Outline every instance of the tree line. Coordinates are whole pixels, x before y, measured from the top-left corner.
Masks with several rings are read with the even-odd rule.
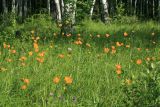
[[[95,19],[99,19],[103,21],[103,22],[107,22],[112,18],[121,15],[132,16],[136,16],[140,18],[151,19],[159,20],[160,18],[160,0],[0,0],[0,13],[2,14],[6,14],[13,13],[18,17],[24,19],[29,16],[34,14],[43,12],[47,13],[53,17],[55,19],[60,22],[64,20],[68,20],[73,24],[77,21],[81,20],[85,18]]]

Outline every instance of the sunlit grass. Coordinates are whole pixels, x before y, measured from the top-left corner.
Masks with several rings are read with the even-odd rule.
[[[0,106],[70,106],[105,106],[123,106],[125,105],[123,101],[125,98],[122,89],[122,83],[127,80],[128,85],[134,78],[139,76],[141,72],[145,70],[147,62],[155,62],[160,60],[159,53],[160,52],[159,47],[160,45],[157,39],[153,37],[159,37],[158,27],[154,26],[148,31],[150,24],[133,25],[133,26],[128,25],[117,27],[117,25],[111,25],[107,26],[100,23],[97,25],[91,24],[92,28],[86,27],[87,32],[85,32],[67,37],[64,36],[58,40],[58,36],[52,35],[51,39],[48,40],[36,39],[33,32],[30,34],[33,38],[26,42],[17,40],[11,41],[6,41],[1,44],[0,53],[0,85],[1,83],[0,92]],[[117,69],[115,65],[120,65],[121,67]],[[148,38],[143,40],[145,34]],[[144,31],[142,32],[142,27]]]

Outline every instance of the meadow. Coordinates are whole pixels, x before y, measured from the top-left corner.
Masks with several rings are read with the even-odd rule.
[[[43,107],[156,107],[160,106],[160,42],[159,44],[160,36],[160,28],[159,24],[152,22],[125,24],[114,24],[106,25],[102,23],[90,22],[88,21],[81,24],[84,26],[76,26],[76,32],[64,34],[60,32],[59,28],[53,27],[51,23],[39,23],[44,19],[41,20],[23,24],[22,26],[12,27],[1,33],[0,46],[0,106],[5,107],[27,107],[31,106],[36,107],[42,106]],[[8,32],[14,29],[21,29],[22,39],[17,33],[16,37],[13,32]]]

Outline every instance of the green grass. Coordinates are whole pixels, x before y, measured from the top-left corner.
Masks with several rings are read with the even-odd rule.
[[[131,104],[133,96],[127,97],[123,89],[126,86],[128,90],[133,85],[137,84],[138,85],[137,80],[142,77],[143,78],[142,72],[146,74],[146,69],[148,68],[147,63],[151,63],[158,62],[160,59],[159,54],[160,56],[159,32],[159,25],[151,23],[147,23],[128,25],[119,25],[115,24],[111,25],[105,25],[101,23],[97,24],[91,22],[92,24],[89,23],[80,29],[87,29],[81,33],[81,37],[83,44],[79,45],[74,44],[78,37],[74,37],[76,36],[58,38],[52,35],[50,40],[39,40],[39,52],[34,52],[33,43],[33,39],[26,42],[21,42],[17,39],[9,41],[5,41],[6,44],[10,44],[16,51],[16,54],[12,54],[9,50],[11,49],[4,49],[2,43],[0,50],[1,53],[0,58],[0,102],[0,106],[12,107],[13,106],[19,107],[38,106],[44,106],[69,107],[74,106],[83,107],[109,107],[134,106],[133,104],[137,104],[137,106],[150,106],[147,99],[145,105],[139,105],[143,103],[135,103]],[[40,63],[35,59],[38,57],[38,53],[43,51],[45,51],[44,62]],[[22,90],[21,87],[24,83],[20,79],[25,78],[30,79],[30,83],[25,90]],[[116,47],[116,53],[112,55],[111,50],[108,54],[103,52],[104,47],[111,49],[111,45]],[[71,76],[73,79],[73,83],[69,85],[65,85],[64,78],[66,76]],[[116,74],[116,65],[119,64],[122,66],[122,74]],[[59,84],[53,83],[53,77],[59,76],[61,79]],[[124,85],[126,79],[132,80],[131,86],[126,84]],[[21,61],[18,59],[24,55],[27,59],[26,61]],[[122,42],[125,44],[119,47],[116,46],[116,42]],[[138,65],[136,63],[137,59],[142,59],[142,64]],[[128,37],[124,37],[122,33],[126,32],[130,35]],[[157,102],[153,102],[154,106],[159,105],[159,99],[157,99]],[[73,53],[69,54],[67,48],[72,48],[72,52]],[[107,32],[111,35],[109,38],[104,37]],[[33,55],[29,57],[28,52],[33,51]],[[146,60],[147,57],[156,59],[149,61]],[[59,58],[58,55],[63,54],[65,58]],[[92,47],[87,47],[85,43],[89,43]],[[12,62],[7,62],[6,59],[12,59]],[[153,38],[151,32],[156,32]],[[96,37],[97,34],[101,34],[100,38]],[[49,47],[52,42],[53,44],[53,48]],[[125,48],[126,45],[130,45],[130,48]],[[138,52],[137,48],[141,48],[142,50]],[[25,67],[21,65],[22,62],[25,63]],[[160,85],[159,79],[157,82],[158,86]],[[88,36],[92,33],[93,37]],[[148,90],[148,87],[144,88],[144,89]],[[135,95],[135,98],[140,98]],[[144,95],[139,95],[143,98]],[[147,47],[149,50],[145,51]],[[154,37],[158,38],[159,39],[154,39]],[[153,43],[155,40],[156,44]],[[52,93],[54,95],[49,95]]]

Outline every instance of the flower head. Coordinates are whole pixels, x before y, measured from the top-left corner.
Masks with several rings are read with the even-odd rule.
[[[140,59],[139,58],[136,62],[136,64],[140,65],[141,63],[142,65],[142,60]]]
[[[53,83],[58,84],[60,81],[60,77],[54,77],[53,79]]]
[[[73,80],[72,77],[68,76],[67,75],[64,79],[65,83],[67,84],[71,84]]]

